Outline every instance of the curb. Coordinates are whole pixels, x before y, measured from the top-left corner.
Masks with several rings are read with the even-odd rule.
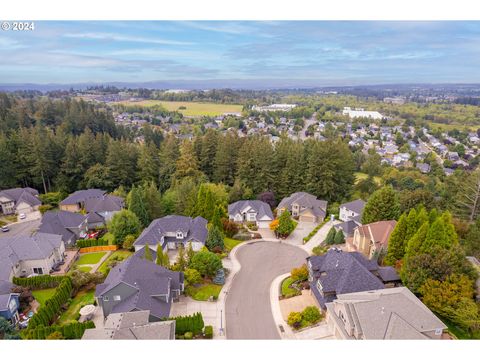
[[[279,294],[280,286],[284,279],[288,278],[290,275],[290,273],[286,273],[276,277],[272,282],[270,288],[270,295],[271,309],[272,315],[276,324],[276,328],[279,335],[282,340],[288,340],[295,339],[295,336],[293,332],[290,327],[283,318],[281,312],[279,298]],[[283,326],[284,332],[280,332],[280,326]]]

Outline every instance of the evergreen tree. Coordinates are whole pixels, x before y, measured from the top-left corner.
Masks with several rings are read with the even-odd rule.
[[[202,172],[206,175],[208,179],[212,180],[214,171],[214,163],[213,159],[215,158],[217,150],[218,132],[210,128],[203,137],[202,142],[201,151],[199,155],[200,163],[200,168]]]
[[[384,220],[396,220],[400,215],[400,206],[398,198],[392,187],[389,184],[374,192],[365,206],[362,218],[362,223],[367,224]]]
[[[340,230],[336,232],[334,239],[334,243],[337,244],[341,244],[345,243],[345,237],[343,231]]]
[[[144,255],[144,259],[145,259],[149,261],[153,261],[153,259],[150,247],[147,244],[144,248],[145,250]]]
[[[186,268],[188,264],[187,262],[185,250],[184,246],[180,246],[177,253],[176,262],[175,262],[178,269],[178,271],[185,271]]]
[[[218,227],[216,226],[210,226],[205,244],[207,248],[211,251],[213,251],[218,248],[219,249],[223,251],[224,249],[224,237],[222,233]]]
[[[174,181],[177,182],[187,177],[194,179],[198,179],[204,177],[204,174],[200,171],[197,159],[194,152],[193,145],[191,141],[185,140],[182,144],[180,148],[180,156],[176,163],[176,170],[173,176]]]
[[[157,183],[159,179],[159,168],[160,164],[158,152],[156,146],[152,143],[141,146],[137,164],[139,171],[139,176],[142,181],[150,183],[152,182]]]
[[[405,212],[401,216],[390,236],[388,243],[387,254],[385,258],[385,263],[390,265],[394,265],[397,261],[403,259],[405,252],[406,245],[407,239],[407,230],[410,217],[410,214],[407,216]],[[412,209],[411,213],[415,210]]]
[[[228,131],[226,135],[218,138],[217,146],[214,161],[213,180],[217,183],[222,183],[232,186],[234,183],[237,171],[237,160],[239,151],[242,141],[238,136],[236,132]]]
[[[327,245],[331,245],[335,243],[335,241],[336,231],[333,225],[327,234],[326,239],[325,237],[325,242]]]
[[[153,181],[148,184],[146,183],[141,187],[142,195],[147,213],[149,222],[162,216],[163,214],[162,204],[162,200],[161,195]]]
[[[168,189],[171,185],[173,176],[176,170],[176,163],[178,158],[180,154],[178,140],[174,135],[169,135],[163,142],[161,146],[159,158],[160,163],[159,174],[159,181],[160,191],[163,192]]]
[[[142,194],[141,189],[135,186],[133,186],[127,198],[128,202],[128,209],[135,214],[145,228],[149,223],[149,217],[147,211]]]

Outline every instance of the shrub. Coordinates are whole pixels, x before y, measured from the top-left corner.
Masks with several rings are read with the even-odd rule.
[[[213,337],[213,326],[209,325],[206,325],[204,329],[204,337],[207,339],[212,339]]]
[[[222,252],[224,248],[224,237],[222,233],[218,227],[214,226],[210,226],[205,244],[205,245],[210,251],[214,251],[215,248],[219,248],[221,250],[217,252]]]
[[[269,226],[271,230],[275,232],[278,228],[279,224],[279,220],[277,219],[276,219],[272,221]]]
[[[115,240],[115,236],[112,233],[108,232],[102,237],[107,246],[108,245],[114,245],[116,244]]]
[[[336,234],[334,238],[334,243],[337,244],[341,244],[345,243],[345,237],[343,231],[339,230]]]
[[[246,241],[247,240],[251,240],[253,235],[247,232],[248,233],[239,233],[235,234],[232,238],[236,240]],[[253,234],[256,235],[258,234]]]
[[[205,251],[201,251],[194,254],[190,262],[189,267],[196,270],[203,276],[214,277],[217,271],[222,268],[222,262],[216,254],[209,252]]]
[[[336,230],[333,226],[329,231],[326,237],[325,242],[325,243],[329,245],[333,245],[335,242]]]
[[[247,228],[253,231],[257,231],[258,230],[258,226],[254,223],[247,223]]]
[[[193,333],[191,332],[186,332],[184,335],[184,339],[186,340],[190,340],[193,339]]]
[[[328,250],[328,247],[320,245],[318,246],[317,246],[312,249],[312,253],[317,256],[325,254]]]
[[[289,211],[284,211],[280,216],[278,220],[278,226],[276,229],[276,231],[279,235],[283,237],[287,237],[295,228],[295,222],[291,219],[291,215]]]
[[[301,326],[302,318],[302,314],[298,312],[291,312],[288,316],[287,322],[290,326],[294,328],[298,328]]]
[[[196,335],[201,334],[204,327],[204,323],[203,318],[201,313],[195,313],[194,315],[184,316],[180,316],[169,319],[171,320],[175,320],[176,324],[175,331],[176,335],[183,335],[188,332],[190,332]]]
[[[114,214],[111,220],[108,224],[108,229],[114,236],[117,244],[122,245],[124,240],[126,236],[132,234],[136,236],[140,233],[141,229],[141,223],[137,216],[132,212],[128,210],[124,209]]]
[[[186,268],[184,272],[185,280],[188,286],[189,285],[194,285],[200,283],[202,280],[201,275],[196,269]]]
[[[226,236],[231,238],[232,237],[236,234],[237,234],[239,230],[238,226],[235,222],[231,221],[228,219],[222,219],[221,222],[222,220],[223,231]]]
[[[24,278],[13,278],[13,283],[20,286],[29,288],[34,290],[39,289],[43,289],[57,287],[66,276],[39,275],[34,277]]]
[[[49,334],[46,338],[46,340],[60,340],[64,339],[64,337],[62,333],[58,331],[54,331],[53,333]]]
[[[127,250],[132,250],[133,248],[133,243],[134,243],[136,239],[134,235],[129,234],[129,235],[126,236],[124,241],[122,245],[123,248]]]
[[[314,306],[308,306],[303,310],[301,314],[302,320],[303,320],[311,324],[314,324],[318,322],[322,317],[322,316],[318,308]]]
[[[53,206],[49,204],[44,204],[46,205],[40,205],[39,208],[40,213],[43,214],[48,211],[54,208],[53,207]]]
[[[304,281],[308,279],[309,272],[306,264],[303,264],[301,267],[292,269],[291,272],[291,276],[293,281]]]
[[[39,326],[33,329],[28,328],[21,333],[23,339],[37,339],[41,340],[45,339],[53,334],[53,333],[58,332],[65,339],[81,339],[86,329],[95,328],[93,321],[88,321],[83,323],[79,323],[75,321],[62,326],[55,325],[51,326]],[[58,335],[52,335],[57,337]]]

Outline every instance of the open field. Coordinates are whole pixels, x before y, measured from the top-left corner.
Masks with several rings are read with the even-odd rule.
[[[112,104],[121,104],[126,105],[152,107],[150,106],[160,105],[169,111],[178,111],[187,117],[210,116],[216,116],[231,112],[241,112],[243,107],[242,105],[230,104],[205,103],[197,102],[178,102],[170,101],[148,100],[134,102],[128,101],[117,102]]]

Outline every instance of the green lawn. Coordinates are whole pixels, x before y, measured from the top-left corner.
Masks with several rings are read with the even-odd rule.
[[[79,266],[78,269],[79,270],[86,273],[90,272],[92,269],[92,267],[90,266]]]
[[[295,288],[290,288],[290,286],[293,282],[292,278],[290,276],[282,281],[281,287],[281,291],[282,295],[283,296],[287,298],[295,296],[299,294],[298,290],[294,289]]]
[[[355,172],[355,178],[356,176],[355,184],[356,184],[362,180],[366,179],[369,176],[365,173],[361,172]],[[382,184],[382,180],[380,177],[376,176],[374,176],[374,180],[376,184],[380,186]]]
[[[222,288],[222,285],[210,284],[204,284],[197,287],[191,286],[187,286],[186,291],[187,295],[191,296],[194,300],[202,301],[206,301],[211,297],[209,296],[214,296],[214,298],[218,298],[219,295]]]
[[[74,320],[78,320],[79,316],[79,312],[82,307],[86,305],[93,304],[94,302],[94,289],[86,292],[84,291],[80,292],[74,297],[67,310],[60,316],[58,320],[58,324],[62,325],[70,322]]]
[[[47,289],[44,289],[31,291],[34,298],[38,301],[41,306],[45,304],[46,300],[47,300],[52,297],[55,292],[56,288],[51,288]]]
[[[75,265],[83,265],[87,264],[92,265],[97,264],[100,260],[106,253],[107,252],[97,252],[93,253],[89,253],[81,255],[80,255],[79,259],[75,262]]]
[[[225,250],[229,252],[235,247],[244,242],[241,240],[237,240],[230,238],[225,238],[224,241],[225,246]]]
[[[120,262],[124,260],[130,256],[133,255],[133,252],[126,250],[117,250],[110,255],[100,266],[97,271],[105,274],[107,273],[108,265],[113,262]]]

